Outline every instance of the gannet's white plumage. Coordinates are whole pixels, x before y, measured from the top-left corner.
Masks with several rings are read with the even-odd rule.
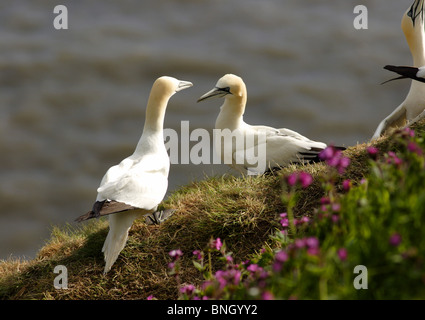
[[[241,78],[232,74],[227,74],[218,80],[215,88],[205,94],[198,99],[198,102],[213,97],[224,97],[224,102],[221,108],[214,127],[221,130],[228,129],[233,132],[237,132],[245,137],[249,135],[256,135],[261,132],[265,134],[266,138],[266,167],[255,173],[263,173],[266,171],[286,166],[291,163],[309,162],[318,160],[318,153],[327,146],[325,143],[313,141],[291,130],[282,128],[278,129],[272,127],[259,125],[256,126],[245,123],[243,117],[247,100],[247,92],[245,84]],[[232,145],[232,163],[230,166],[241,172],[254,168],[248,162],[237,164],[236,159],[238,154],[245,150],[237,150],[234,142]],[[225,154],[220,151],[222,161]]]
[[[109,232],[102,249],[105,259],[104,273],[109,271],[127,242],[128,232],[134,220],[141,215],[154,212],[166,193],[168,185],[168,178],[170,162],[164,143],[163,132],[163,125],[167,104],[172,95],[179,91],[192,86],[191,82],[181,81],[171,77],[160,77],[153,84],[147,104],[145,122],[142,135],[133,154],[108,170],[104,176],[97,190],[98,194],[92,210],[78,219],[80,221],[109,214]]]
[[[404,101],[388,116],[379,124],[372,138],[373,139],[377,139],[388,129],[406,125],[412,121],[425,110],[425,84],[416,81],[412,81],[410,89]],[[413,59],[413,66],[418,67],[425,65],[425,41],[424,18],[424,0],[415,0],[414,2],[405,13],[402,18],[401,25]]]

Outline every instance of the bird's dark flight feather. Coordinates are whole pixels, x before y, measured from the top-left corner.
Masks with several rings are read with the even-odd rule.
[[[93,206],[92,210],[74,220],[79,222],[94,218],[96,218],[107,215],[139,208],[120,202],[116,201],[109,201],[103,200],[105,201],[96,201]]]
[[[415,67],[401,66],[385,65],[384,69],[394,72],[400,75],[400,77],[394,78],[384,82],[383,84],[393,80],[409,78],[422,82],[425,82],[424,78],[417,77],[417,72],[418,74],[419,69]]]
[[[299,161],[293,162],[295,164],[310,164],[324,161],[319,157],[320,152],[324,150],[320,148],[312,148],[303,152],[301,152],[297,153],[300,155]],[[265,175],[269,175],[273,173],[282,169],[282,167],[276,166],[277,167],[270,168],[264,172]],[[346,148],[341,146],[334,146],[333,148],[337,150],[343,151],[347,149]]]

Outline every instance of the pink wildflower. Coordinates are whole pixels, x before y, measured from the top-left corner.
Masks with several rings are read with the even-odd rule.
[[[389,240],[390,245],[395,246],[395,247],[399,245],[402,241],[402,238],[400,234],[396,233],[395,233],[393,234],[392,234]]]
[[[343,182],[343,190],[345,191],[349,191],[351,187],[351,181],[349,179],[345,179]]]
[[[191,284],[185,286],[181,288],[180,287],[180,292],[189,296],[193,294],[195,290],[195,286]]]
[[[313,180],[312,176],[308,173],[304,172],[300,172],[298,176],[302,187],[303,188],[305,189],[306,188],[312,184]]]
[[[325,161],[330,166],[336,168],[339,173],[342,174],[344,173],[346,168],[348,167],[350,163],[350,159],[346,157],[343,156],[341,151],[336,149],[332,146],[330,146],[320,152],[319,154],[319,158]]]
[[[262,300],[274,300],[274,297],[272,293],[268,291],[264,291],[266,292],[263,292],[262,296]]]
[[[337,253],[339,258],[341,261],[345,261],[347,258],[348,254],[346,249],[344,248],[340,248]]]
[[[419,155],[421,155],[423,152],[420,146],[419,146],[414,142],[410,141],[412,142],[409,142],[407,147],[409,151],[415,153]]]
[[[287,181],[290,186],[293,186],[297,183],[298,179],[298,175],[295,173],[292,174],[287,177]]]
[[[173,250],[169,252],[169,254],[174,260],[175,261],[179,259],[183,254],[181,250],[179,249],[175,249],[177,250]]]
[[[372,159],[376,160],[378,155],[379,150],[375,147],[372,146],[367,148],[367,151],[369,155]]]
[[[220,238],[215,239],[217,240],[212,240],[211,244],[210,242],[210,247],[213,249],[215,249],[219,251],[220,251],[220,248],[221,250],[223,244],[222,243]]]
[[[198,250],[194,250],[193,253],[193,255],[196,255],[198,260],[202,260],[204,256],[202,251]]]

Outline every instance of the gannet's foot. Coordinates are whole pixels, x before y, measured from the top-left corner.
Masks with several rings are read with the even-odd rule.
[[[425,110],[423,111],[416,117],[412,120],[407,122],[407,124],[403,127],[405,128],[409,127],[419,121],[423,119],[424,117],[425,119]]]
[[[176,210],[174,209],[165,209],[167,210],[153,212],[144,216],[146,224],[150,225],[159,224],[163,223],[165,221],[169,218],[174,214]]]

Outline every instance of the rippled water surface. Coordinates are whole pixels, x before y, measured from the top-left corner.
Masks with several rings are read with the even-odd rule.
[[[408,89],[409,81],[379,84],[393,76],[381,68],[386,64],[411,64],[411,57],[400,27],[401,16],[413,0],[365,0],[361,2],[368,7],[369,30],[356,30],[353,26],[355,1],[307,0],[244,0],[78,1],[62,1],[68,8],[69,30],[55,30],[53,26],[53,9],[59,1],[39,1],[19,0],[0,3],[0,205],[0,259],[11,255],[33,257],[48,237],[52,225],[74,224],[73,219],[91,208],[100,180],[107,169],[132,153],[142,131],[146,101],[153,81],[159,76],[168,75],[193,82],[194,87],[175,95],[168,106],[164,127],[180,130],[180,121],[189,120],[191,129],[199,128],[212,129],[221,103],[218,99],[196,104],[197,98],[213,87],[218,79],[227,72],[240,75],[247,85],[249,98],[245,116],[246,122],[293,129],[315,140],[350,145],[367,141],[373,133],[378,123],[402,101]],[[170,192],[181,185],[208,175],[232,172],[223,166],[203,165],[172,165],[170,176]]]

